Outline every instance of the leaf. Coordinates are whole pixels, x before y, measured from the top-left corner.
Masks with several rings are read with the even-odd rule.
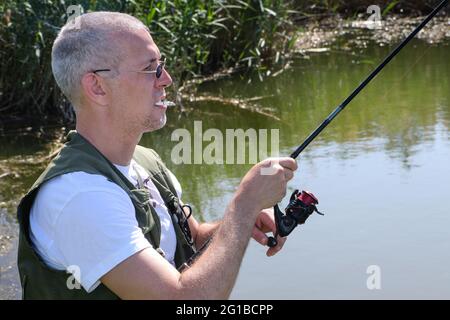
[[[392,0],[384,10],[383,9],[382,16],[384,16],[396,6],[399,2],[398,0],[394,0],[393,2]]]
[[[260,40],[260,45],[259,45],[262,49],[265,45],[265,39],[263,38],[261,39]]]
[[[148,24],[152,22],[153,20],[153,18],[156,13],[156,8],[152,8],[152,9],[148,14],[146,18],[147,18],[147,22]]]
[[[265,8],[263,9],[271,15],[275,17],[276,15],[277,17],[277,13],[274,11],[268,8]]]
[[[238,0],[236,1],[241,4],[244,8],[251,8],[253,9],[250,4],[245,2],[246,1]]]
[[[230,31],[224,24],[214,21],[210,22],[209,21],[208,25],[214,25],[219,27],[228,31]]]
[[[156,26],[157,25],[162,29],[168,33],[171,37],[175,37],[174,33],[169,30],[166,26],[158,21],[155,21]]]
[[[43,48],[44,46],[45,48],[45,44],[42,32],[40,31],[38,31],[36,35],[37,35],[37,37],[41,43]]]
[[[259,0],[259,3],[261,12],[264,12],[265,8],[262,2],[262,0]]]

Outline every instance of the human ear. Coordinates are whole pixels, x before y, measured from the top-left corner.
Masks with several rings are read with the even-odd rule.
[[[82,77],[81,81],[81,85],[85,98],[97,104],[105,107],[108,103],[107,85],[103,78],[91,72],[92,73],[87,73]]]

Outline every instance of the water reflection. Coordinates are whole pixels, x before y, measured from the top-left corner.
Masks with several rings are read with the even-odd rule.
[[[448,204],[444,201],[450,194],[447,186],[450,176],[447,163],[450,156],[450,83],[449,43],[433,46],[415,40],[358,96],[301,156],[299,172],[289,186],[290,191],[297,187],[313,190],[320,199],[320,209],[326,213],[325,217],[316,216],[291,235],[284,252],[268,260],[264,255],[264,250],[252,241],[233,294],[233,298],[379,298],[450,297],[450,258],[442,254],[450,250]],[[220,219],[236,187],[251,165],[174,165],[171,160],[171,150],[178,143],[170,140],[173,130],[181,127],[193,132],[194,121],[203,121],[203,129],[216,128],[223,132],[227,129],[280,129],[280,154],[288,155],[359,83],[389,51],[387,47],[369,46],[355,54],[341,49],[338,42],[329,52],[297,58],[291,69],[262,83],[256,77],[228,79],[202,85],[198,94],[231,97],[270,96],[258,102],[262,107],[273,110],[280,121],[218,103],[200,102],[190,106],[194,111],[180,117],[177,108],[168,111],[168,125],[158,132],[144,135],[141,143],[158,151],[182,184],[184,201],[192,203],[200,220]],[[26,158],[37,153],[47,154],[50,146],[34,136],[0,138],[0,170],[17,173],[0,179],[0,204],[11,218],[19,196],[25,192],[43,168],[43,164]],[[372,264],[380,265],[383,275],[384,290],[375,292],[367,290],[365,269]],[[296,277],[288,283],[280,281],[279,270],[294,270]],[[420,287],[430,289],[419,292]]]
[[[361,154],[376,150],[382,150],[394,161],[399,161],[405,170],[411,169],[414,156],[426,143],[435,140],[437,124],[448,134],[450,115],[450,97],[449,84],[450,66],[448,62],[449,44],[434,47],[414,40],[410,47],[402,52],[347,108],[303,154],[302,159],[311,158],[314,149],[339,144],[334,153],[325,155],[342,162]],[[203,85],[198,94],[248,98],[256,96],[273,95],[259,102],[263,107],[274,109],[281,122],[242,110],[233,110],[219,103],[197,103],[193,112],[181,121],[170,123],[192,131],[194,121],[202,120],[204,129],[217,128],[223,132],[228,128],[280,129],[281,154],[289,154],[359,83],[374,68],[372,64],[357,62],[369,58],[377,62],[389,52],[390,48],[373,46],[364,50],[364,57],[353,56],[345,52],[336,52],[337,48],[328,53],[312,55],[308,60],[299,58],[290,70],[275,78],[270,78],[261,84],[255,76],[249,84],[247,79],[236,78]],[[200,207],[204,207],[208,199],[220,197],[228,192],[213,184],[226,179],[239,180],[249,167],[241,165],[223,166],[196,165],[187,167],[173,166],[173,170],[187,182],[186,195]],[[170,148],[161,147],[176,144],[169,139],[172,128],[168,128],[155,139],[147,135],[143,143],[163,151],[163,158],[170,163]],[[176,110],[168,118],[176,118]],[[199,186],[193,181],[202,182]],[[210,113],[205,118],[204,112]]]

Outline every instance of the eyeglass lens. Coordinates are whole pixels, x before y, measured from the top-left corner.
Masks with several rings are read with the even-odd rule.
[[[156,71],[156,77],[159,78],[161,77],[164,66],[164,62],[160,62],[162,63],[158,64]]]

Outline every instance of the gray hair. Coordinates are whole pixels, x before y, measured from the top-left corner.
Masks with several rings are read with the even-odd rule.
[[[64,94],[74,106],[76,110],[79,103],[81,84],[81,80],[84,74],[92,71],[96,69],[113,68],[118,67],[122,58],[122,50],[117,40],[113,39],[114,34],[121,33],[143,28],[149,30],[141,21],[134,17],[127,14],[115,12],[93,12],[82,15],[67,23],[60,31],[52,47],[52,71],[56,82]]]

